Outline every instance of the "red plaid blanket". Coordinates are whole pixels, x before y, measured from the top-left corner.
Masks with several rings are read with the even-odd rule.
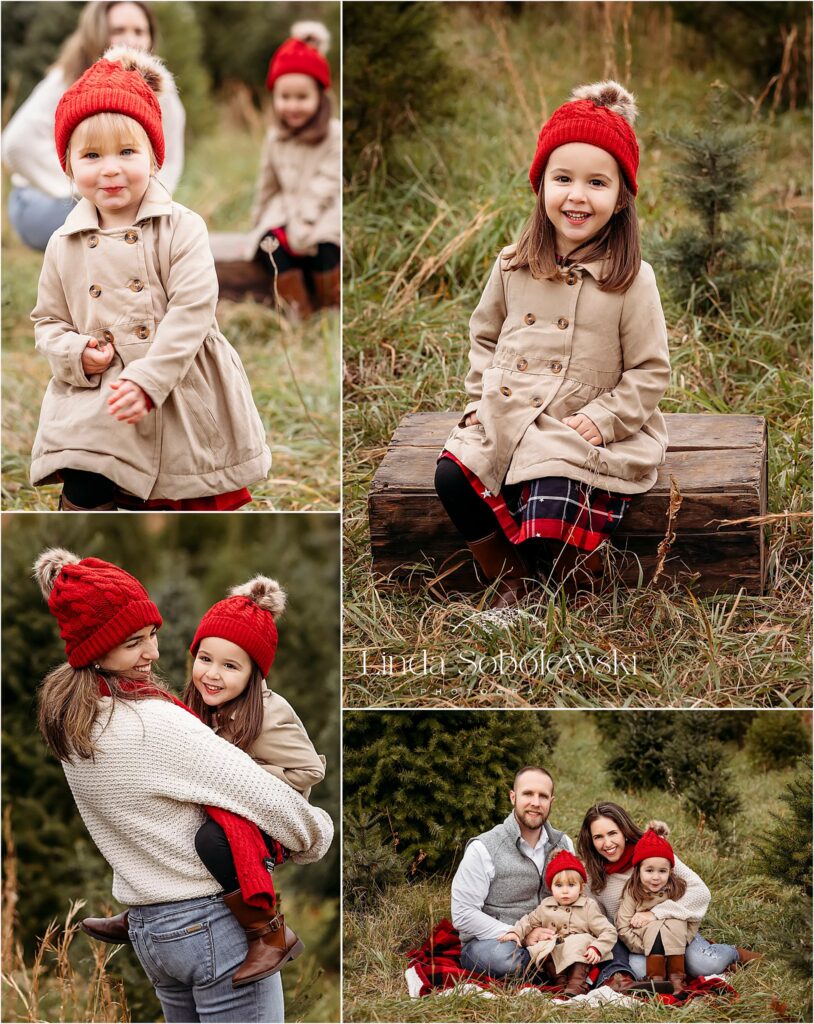
[[[460,961],[461,944],[457,931],[449,920],[444,919],[439,922],[426,942],[420,947],[408,953],[408,984],[413,995],[425,996],[463,984],[471,985],[488,992],[498,993],[508,984],[516,985],[517,979],[494,979],[487,975],[471,973],[462,968]],[[660,993],[655,995],[638,992],[628,992],[624,995],[646,999],[656,998],[664,1004],[682,1005],[691,999],[706,995],[724,996],[737,999],[737,992],[719,977],[702,978],[688,978],[687,989],[678,995]],[[524,986],[544,992],[559,993],[559,989],[550,986],[536,985]],[[599,974],[595,967],[591,973],[592,982]]]

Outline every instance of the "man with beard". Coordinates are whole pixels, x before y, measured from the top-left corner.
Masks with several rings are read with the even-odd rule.
[[[509,796],[513,810],[503,822],[469,841],[452,883],[452,921],[459,933],[462,945],[461,962],[464,969],[498,978],[525,971],[529,962],[529,952],[512,941],[500,942],[499,937],[521,917],[535,909],[550,892],[545,882],[545,868],[552,856],[561,850],[575,851],[572,840],[549,824],[548,818],[554,799],[554,783],[549,772],[538,766],[525,766],[517,772]],[[553,929],[536,929],[533,941],[554,937]]]

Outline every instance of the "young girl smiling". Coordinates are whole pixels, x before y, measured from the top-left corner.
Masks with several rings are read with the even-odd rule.
[[[652,487],[666,452],[667,434],[658,405],[670,378],[666,329],[653,270],[641,260],[635,205],[639,151],[633,126],[637,110],[632,96],[616,82],[581,87],[542,127],[529,177],[538,202],[518,242],[501,251],[471,322],[470,368],[465,385],[470,401],[439,459],[434,482],[443,505],[470,548],[488,583],[498,581],[493,607],[512,610],[527,593],[527,580],[537,572],[552,570],[571,590],[592,583],[600,568],[599,547],[619,525],[630,498]]]
[[[56,153],[82,199],[47,245],[34,313],[36,347],[48,358],[53,376],[46,391],[32,455],[31,480],[34,486],[62,480],[61,509],[98,510],[118,507],[213,510],[235,509],[250,500],[247,485],[265,478],[272,458],[240,359],[219,330],[214,314],[219,291],[205,223],[198,215],[174,202],[153,176],[164,160],[164,140],[158,94],[168,74],[159,60],[141,51],[114,47],[66,92],[57,107],[55,129]]]

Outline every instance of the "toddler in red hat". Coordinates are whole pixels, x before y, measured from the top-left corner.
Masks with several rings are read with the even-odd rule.
[[[637,113],[633,95],[614,81],[579,87],[541,128],[529,174],[536,207],[517,242],[501,250],[470,324],[470,366],[465,385],[469,400],[437,463],[435,485],[443,506],[467,543],[486,581],[495,584],[491,617],[514,613],[536,577],[552,577],[570,592],[593,587],[601,575],[600,548],[619,525],[632,496],[652,488],[665,455],[668,435],[658,405],[670,378],[667,334],[654,272],[641,258],[636,202],[639,149],[633,126]]]
[[[266,83],[270,91],[274,123],[266,135],[252,213],[253,229],[247,253],[276,277],[277,294],[295,319],[309,315],[313,308],[339,306],[340,285],[341,193],[341,125],[332,113],[330,68],[325,55],[331,42],[327,28],[319,22],[303,21],[292,26],[291,35],[271,57]]]
[[[699,931],[700,921],[683,915],[654,917],[650,911],[656,906],[681,899],[686,891],[686,882],[674,873],[675,857],[667,837],[669,831],[666,825],[660,823],[645,832],[635,845],[632,861],[633,872],[624,889],[616,920],[619,936],[631,952],[644,953],[646,958],[646,978],[632,987],[650,990],[680,992],[686,987],[685,949]]]
[[[215,316],[218,286],[205,223],[197,214],[175,202],[154,174],[163,164],[165,149],[159,95],[172,80],[159,58],[140,50],[114,46],[64,93],[56,109],[54,136],[57,156],[80,198],[75,208],[47,244],[34,312],[36,348],[47,357],[53,375],[44,398],[32,454],[31,484],[63,483],[62,510],[99,510],[119,507],[212,510],[236,509],[251,499],[246,486],[266,478],[272,458],[239,356],[220,332]]]
[[[546,973],[551,983],[564,988],[564,994],[570,997],[588,992],[590,967],[609,958],[617,937],[616,929],[603,913],[594,899],[584,893],[587,877],[583,863],[570,852],[563,850],[550,859],[544,871],[545,884],[550,893],[535,910],[519,919],[498,941],[513,941],[528,948],[531,965]],[[530,942],[528,936],[536,928],[552,929],[555,934],[551,938]]]

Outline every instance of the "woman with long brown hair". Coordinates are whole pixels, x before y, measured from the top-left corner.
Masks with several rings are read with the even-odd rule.
[[[626,884],[633,874],[634,848],[645,833],[621,806],[612,802],[600,802],[589,809],[584,818],[577,842],[578,850],[588,872],[590,892],[610,921],[615,922]],[[719,974],[735,962],[746,962],[757,958],[757,954],[742,948],[724,944],[714,944],[697,934],[685,949],[686,974],[693,977]],[[699,920],[704,917],[710,901],[710,892],[700,877],[679,859],[675,857],[674,874],[684,885],[684,891],[680,898],[662,903],[651,912],[655,918],[666,916],[687,920]],[[646,966],[644,954],[631,953],[620,940],[614,949],[612,962],[604,967],[596,983],[597,987],[616,974],[619,980],[613,987],[628,988],[633,978],[645,978]],[[668,828],[663,822],[653,821],[646,826],[663,832]]]
[[[79,810],[93,840],[113,870],[113,898],[129,906],[127,934],[161,1002],[166,1021],[219,1020],[283,1022],[284,1008],[279,974],[267,974],[237,986],[232,978],[249,951],[245,931],[232,912],[218,883],[195,854],[195,839],[204,811],[222,826],[233,846],[240,886],[234,896],[252,907],[256,919],[266,918],[255,939],[288,934],[275,908],[260,829],[274,837],[302,864],[322,858],[334,832],[330,817],[212,731],[159,684],[154,672],[162,616],[139,581],[116,565],[94,558],[81,559],[64,549],[48,549],[36,560],[35,574],[65,643],[67,663],[54,668],[43,682],[39,697],[39,726],[46,743],[60,760]]]
[[[63,45],[55,63],[10,120],[3,133],[3,161],[12,174],[12,190],[9,197],[9,215],[12,225],[26,245],[43,251],[52,233],[63,224],[74,205],[71,189],[54,152],[53,133],[55,110],[64,93],[110,46],[121,45],[152,51],[156,45],[156,21],[150,4],[141,0],[113,0],[109,2],[90,2],[83,8],[77,28]],[[183,171],[185,112],[174,86],[170,86],[160,100],[166,148],[165,160],[156,177],[172,193]]]

